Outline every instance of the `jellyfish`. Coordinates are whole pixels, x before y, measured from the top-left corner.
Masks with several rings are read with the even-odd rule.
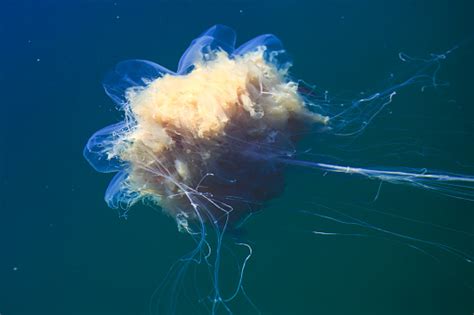
[[[176,222],[179,231],[190,234],[197,246],[180,260],[174,276],[180,280],[189,264],[204,262],[208,269],[212,289],[207,293],[208,312],[214,314],[220,310],[232,313],[229,303],[239,294],[246,296],[242,283],[246,264],[253,252],[249,243],[238,240],[234,243],[249,252],[239,264],[239,275],[234,292],[222,294],[220,278],[224,238],[236,232],[254,212],[263,210],[268,202],[280,196],[285,188],[285,169],[290,165],[314,170],[321,173],[338,173],[363,177],[383,183],[403,184],[444,194],[457,198],[474,200],[474,176],[406,167],[400,168],[373,167],[349,164],[335,157],[299,150],[297,145],[307,137],[317,137],[321,143],[329,136],[343,139],[358,137],[403,87],[416,85],[422,87],[439,85],[436,74],[440,61],[451,51],[418,61],[420,65],[408,78],[379,91],[337,106],[328,97],[326,91],[320,92],[304,82],[292,77],[290,70],[292,61],[279,39],[271,34],[261,35],[237,47],[235,30],[223,25],[215,25],[193,40],[180,59],[176,72],[147,60],[130,60],[121,62],[106,77],[103,84],[105,91],[123,114],[123,121],[104,128],[92,135],[84,149],[84,157],[96,171],[106,173],[116,172],[105,193],[105,200],[109,207],[117,209],[124,218],[132,206],[140,201],[160,209]],[[383,229],[352,218],[340,219],[319,214],[323,218],[345,224],[356,224],[379,232]],[[450,247],[436,243],[439,247],[471,262],[471,256]],[[178,291],[179,284],[160,289]],[[174,310],[177,298],[170,300],[170,310]],[[403,239],[414,240],[405,235],[394,235]],[[409,60],[408,56],[400,55],[401,60]],[[317,186],[315,193],[324,189]]]

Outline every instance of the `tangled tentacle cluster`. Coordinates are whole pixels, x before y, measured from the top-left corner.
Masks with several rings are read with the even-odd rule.
[[[298,84],[290,80],[287,74],[289,63],[280,41],[272,35],[262,35],[234,50],[235,35],[231,29],[223,26],[215,26],[196,39],[181,58],[177,74],[147,61],[130,61],[120,64],[104,83],[106,90],[125,113],[125,121],[106,128],[93,135],[85,149],[85,157],[99,171],[119,171],[107,190],[106,200],[110,206],[127,208],[139,200],[150,199],[174,217],[193,219],[199,216],[205,220],[217,220],[224,215],[234,220],[260,208],[261,204],[281,193],[283,186],[282,164],[277,158],[291,154],[296,140],[295,134],[301,133],[314,123],[327,124],[328,118],[308,110],[298,90]],[[207,212],[198,214],[192,204],[205,203]]]

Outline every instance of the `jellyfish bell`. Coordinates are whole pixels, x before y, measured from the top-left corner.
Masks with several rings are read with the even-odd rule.
[[[115,168],[102,168],[103,163],[119,161],[126,166],[108,190],[107,199],[110,206],[116,207],[120,204],[128,206],[141,199],[152,200],[171,216],[190,219],[209,220],[225,220],[236,222],[248,213],[260,209],[262,205],[282,192],[284,180],[282,172],[282,163],[275,160],[277,156],[291,154],[296,140],[294,135],[307,129],[313,124],[327,125],[329,118],[308,110],[303,99],[298,92],[298,84],[287,78],[287,68],[281,68],[273,58],[284,51],[271,50],[264,44],[278,41],[269,35],[257,38],[231,53],[232,42],[227,41],[224,50],[220,45],[226,41],[215,38],[221,33],[230,34],[229,29],[222,26],[212,28],[192,43],[179,63],[178,74],[141,62],[136,71],[145,71],[125,76],[122,72],[123,65],[114,73],[121,77],[109,77],[105,84],[106,90],[120,105],[126,115],[125,122],[107,128],[93,136],[86,147],[85,156],[97,170],[109,171]],[[214,42],[219,45],[211,49]]]

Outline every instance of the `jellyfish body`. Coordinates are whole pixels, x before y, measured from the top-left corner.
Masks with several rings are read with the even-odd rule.
[[[106,91],[125,113],[125,121],[105,128],[93,135],[86,146],[84,155],[97,171],[107,172],[120,170],[107,189],[106,200],[109,206],[127,208],[140,199],[152,200],[174,218],[179,214],[189,219],[218,220],[223,217],[233,222],[260,208],[263,203],[281,193],[284,181],[281,162],[276,157],[290,155],[297,139],[296,134],[305,131],[313,124],[327,124],[328,118],[307,109],[304,100],[298,93],[298,85],[287,77],[288,65],[279,61],[284,53],[279,40],[271,35],[262,35],[234,50],[235,36],[232,30],[223,26],[215,26],[193,41],[181,59],[176,74],[148,61],[129,61],[121,63],[106,79],[104,85]]]

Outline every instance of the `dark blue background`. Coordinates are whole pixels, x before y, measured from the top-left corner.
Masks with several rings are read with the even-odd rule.
[[[223,23],[236,29],[240,43],[262,33],[273,33],[280,37],[296,62],[292,74],[338,94],[353,93],[379,87],[389,74],[399,69],[398,52],[404,51],[417,57],[444,51],[473,36],[474,23],[470,1],[341,1],[180,1],[140,0],[24,1],[2,0],[0,10],[0,118],[0,314],[145,314],[152,294],[171,264],[194,244],[177,230],[172,219],[143,206],[136,206],[126,222],[104,204],[103,195],[110,176],[95,173],[82,158],[83,145],[94,131],[119,119],[120,115],[103,91],[100,83],[105,73],[119,61],[130,58],[150,59],[174,70],[181,54],[192,39],[213,24]],[[247,292],[264,314],[470,314],[474,311],[473,268],[440,251],[431,251],[442,263],[401,243],[374,238],[340,237],[318,237],[306,232],[324,228],[324,222],[296,211],[301,209],[317,211],[322,198],[326,204],[357,213],[355,203],[371,202],[379,184],[342,176],[323,177],[318,172],[290,168],[286,193],[247,224],[246,237],[254,241],[254,255],[249,264],[245,280]],[[382,115],[359,141],[361,152],[344,152],[345,158],[364,161],[369,165],[406,166],[425,166],[473,174],[474,98],[472,84],[474,47],[468,42],[449,56],[438,75],[451,86],[422,93],[417,89],[409,89],[399,95],[391,106],[392,115]],[[379,200],[370,207],[474,233],[473,204],[411,189],[383,185]],[[452,245],[473,254],[473,238],[391,218],[362,212],[358,214],[392,230]],[[383,154],[369,146],[373,143],[389,144]],[[246,314],[248,309],[236,304],[236,314]],[[196,310],[183,308],[182,314],[193,314]],[[398,137],[403,138],[400,145],[391,145]],[[332,230],[344,232],[343,226]]]

